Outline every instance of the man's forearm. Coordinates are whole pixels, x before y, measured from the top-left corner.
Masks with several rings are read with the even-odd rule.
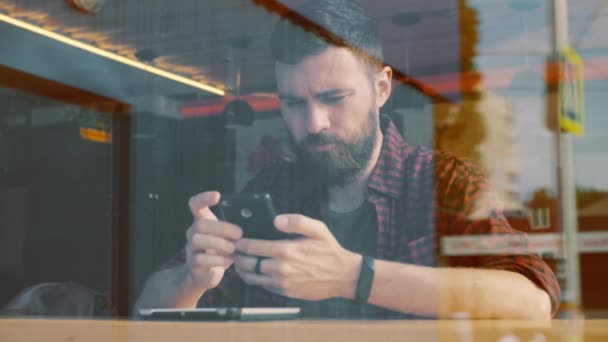
[[[147,281],[142,292],[135,305],[135,309],[152,308],[195,308],[198,301],[205,291],[193,286],[188,275],[185,265],[180,266],[160,271],[152,275]]]
[[[472,319],[494,318],[517,319],[534,319],[547,320],[551,318],[551,306],[548,294],[522,275],[513,272],[497,270],[458,268],[434,268],[377,260],[375,267],[375,276],[369,300],[371,304],[403,312],[446,318],[452,317],[456,313],[467,313]]]

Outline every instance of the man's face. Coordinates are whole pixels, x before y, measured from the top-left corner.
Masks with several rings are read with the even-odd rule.
[[[298,64],[292,65],[276,62],[277,85],[281,102],[282,114],[298,152],[306,166],[318,173],[316,177],[323,177],[331,185],[344,185],[352,181],[369,163],[379,132],[379,116],[373,78],[368,68],[348,50],[340,48],[329,48],[319,54],[307,57]]]

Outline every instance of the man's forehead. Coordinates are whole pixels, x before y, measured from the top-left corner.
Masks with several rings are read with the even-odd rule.
[[[359,58],[350,51],[344,48],[329,47],[318,53],[305,56],[296,64],[289,64],[279,61],[275,61],[275,70],[283,72],[315,71],[315,74],[320,74],[342,69],[358,69],[361,65]]]
[[[361,77],[365,77],[365,70],[352,54],[346,49],[336,49],[332,51],[326,50],[320,54],[305,57],[300,63],[291,65],[280,62],[275,62],[275,68],[277,79],[277,84],[279,91],[283,95],[301,95],[305,93],[308,95],[324,95],[324,93],[337,92],[353,88],[353,83],[360,83]]]

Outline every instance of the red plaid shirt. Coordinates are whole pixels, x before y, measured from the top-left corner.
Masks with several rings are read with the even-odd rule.
[[[378,162],[371,176],[365,196],[376,207],[378,236],[375,258],[427,266],[471,267],[512,271],[522,274],[548,293],[550,297],[554,314],[558,306],[560,290],[557,280],[548,265],[533,253],[452,257],[444,257],[439,254],[441,238],[446,236],[491,234],[498,237],[508,234],[518,234],[527,242],[526,235],[511,228],[492,197],[486,178],[474,163],[442,153],[407,145],[389,118],[382,116],[384,138]],[[244,191],[251,192],[267,192],[272,194],[277,213],[300,213],[313,218],[320,219],[320,189],[314,179],[307,179],[293,162],[279,162],[264,170],[248,184]],[[231,266],[226,272],[224,278],[217,287],[205,293],[198,303],[198,307],[239,306],[284,306],[286,298],[259,287],[246,285]],[[409,316],[387,310],[379,318],[400,318]],[[183,252],[164,267],[172,266],[184,260]]]

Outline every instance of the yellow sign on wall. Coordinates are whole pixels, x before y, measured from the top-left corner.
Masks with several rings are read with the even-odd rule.
[[[80,128],[80,135],[83,139],[95,142],[104,143],[111,143],[112,141],[112,136],[110,132],[106,132],[101,130],[89,128]]]
[[[101,143],[112,143],[112,117],[86,108],[81,111],[79,119],[80,133],[81,138],[89,141]]]

